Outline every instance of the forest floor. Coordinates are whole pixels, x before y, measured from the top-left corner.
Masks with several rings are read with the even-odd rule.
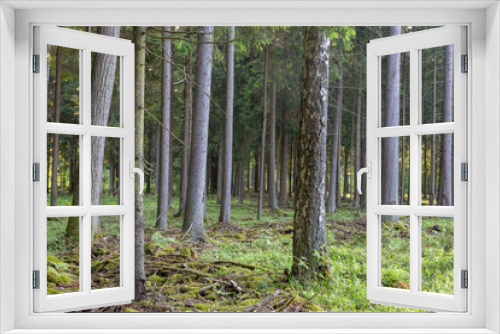
[[[169,214],[169,229],[160,231],[155,229],[156,197],[145,195],[145,216],[147,225],[145,235],[145,260],[147,300],[124,305],[88,310],[86,312],[418,312],[414,310],[370,303],[366,296],[366,215],[346,205],[336,213],[327,215],[327,229],[328,249],[326,258],[332,275],[328,278],[301,284],[289,276],[292,260],[293,208],[280,209],[273,213],[264,208],[262,221],[256,219],[256,199],[252,193],[241,205],[233,201],[230,225],[223,229],[218,223],[219,207],[210,196],[205,224],[209,239],[207,243],[193,243],[180,232],[183,217],[175,218],[178,204],[174,202]],[[423,291],[453,294],[453,219],[425,218],[422,222],[422,235]],[[78,290],[78,241],[63,237],[66,220],[58,218],[48,222],[48,289],[51,294],[65,293]],[[382,222],[382,286],[409,289],[409,220],[400,216],[397,221]],[[119,217],[104,217],[102,235],[94,241],[92,249],[92,289],[119,286]]]

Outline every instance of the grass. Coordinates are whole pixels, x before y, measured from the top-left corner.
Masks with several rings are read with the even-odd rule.
[[[219,209],[213,196],[209,196],[205,226],[213,243],[204,246],[189,244],[180,233],[183,217],[175,218],[178,204],[175,199],[169,211],[169,227],[167,231],[155,230],[156,197],[151,195],[144,196],[146,229],[145,238],[151,249],[151,257],[147,257],[149,296],[156,298],[155,305],[159,305],[157,298],[168,298],[166,291],[172,292],[187,281],[169,283],[171,272],[159,276],[158,269],[169,252],[181,253],[188,247],[193,250],[196,260],[214,264],[218,261],[230,261],[257,266],[255,270],[251,271],[252,275],[262,274],[261,279],[246,282],[255,293],[244,295],[224,292],[223,288],[215,290],[216,298],[209,300],[194,293],[185,292],[185,296],[176,291],[175,301],[164,301],[165,305],[179,303],[180,297],[189,299],[173,311],[228,311],[228,299],[236,311],[244,311],[253,300],[260,300],[277,290],[283,291],[294,298],[302,298],[328,312],[414,312],[418,310],[369,303],[366,294],[366,219],[365,214],[345,206],[335,213],[326,215],[328,248],[327,257],[331,272],[331,279],[300,283],[287,276],[292,263],[292,229],[293,209],[281,208],[273,214],[264,207],[262,220],[256,220],[256,199],[252,195],[240,206],[233,200],[231,216],[232,220],[232,230],[223,232],[216,229]],[[425,217],[422,221],[422,291],[453,294],[453,219]],[[385,219],[382,223],[382,285],[395,288],[409,288],[409,220],[405,217],[397,217],[391,220]],[[65,259],[64,233],[65,224],[63,219],[49,220],[48,250],[50,255]],[[231,266],[217,266],[213,274],[225,278],[246,274],[248,270]],[[158,311],[169,311],[167,306],[158,307],[139,303],[127,306],[127,310]],[[103,238],[116,233],[116,224],[107,224],[108,228],[103,229]],[[104,273],[100,277],[101,282],[114,277],[110,270],[103,267]],[[193,278],[187,283],[196,284],[197,292],[203,284]],[[276,273],[276,277],[266,275],[270,272]],[[106,248],[106,243],[101,243],[99,247]]]

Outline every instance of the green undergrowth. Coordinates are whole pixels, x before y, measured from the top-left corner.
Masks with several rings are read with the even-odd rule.
[[[352,209],[347,205],[337,212],[326,216],[328,247],[327,255],[324,260],[328,262],[331,274],[329,278],[302,283],[294,280],[289,274],[292,262],[293,209],[289,208],[280,209],[273,213],[264,207],[262,220],[256,220],[256,198],[247,199],[245,204],[232,203],[231,224],[222,228],[218,223],[219,207],[215,202],[215,198],[209,197],[205,224],[210,242],[199,244],[192,243],[180,232],[182,217],[176,218],[177,206],[175,200],[169,212],[169,229],[162,231],[155,230],[156,197],[148,195],[144,197],[146,226],[145,237],[145,261],[147,300],[126,305],[96,309],[91,312],[415,312],[415,310],[370,303],[366,295],[366,218],[364,213]],[[431,292],[453,293],[453,220],[444,218],[424,218],[422,222],[422,259],[423,271],[422,290]],[[404,217],[392,217],[382,223],[382,285],[394,288],[409,288],[409,221]],[[104,224],[102,234],[92,247],[92,267],[93,287],[119,286],[119,240],[113,237],[117,232],[112,227],[117,224]],[[74,282],[76,276],[69,273],[70,265],[74,269],[77,265],[68,240],[65,246],[49,241],[49,254],[55,258],[49,263],[59,275],[67,275]],[[50,286],[56,293],[67,292],[67,284],[62,279]],[[48,229],[54,233],[62,233],[64,225],[62,218],[47,223],[63,227]],[[48,240],[57,240],[54,236],[49,235]]]

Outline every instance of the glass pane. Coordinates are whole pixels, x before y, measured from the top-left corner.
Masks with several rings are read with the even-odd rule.
[[[381,111],[380,115],[381,119],[380,123],[382,127],[409,125],[410,121],[409,113],[410,111],[410,52],[381,56]]]
[[[80,198],[79,177],[79,152],[80,137],[73,135],[47,134],[47,206],[72,206],[81,204]]]
[[[422,175],[421,204],[426,205],[453,206],[454,200],[454,185],[453,181],[454,177],[454,156],[453,152],[454,134],[439,134],[437,135],[426,135],[422,136],[422,167],[421,171]]]
[[[421,290],[427,292],[431,292],[447,294],[454,294],[454,219],[443,217],[421,217],[422,235],[421,247],[422,251],[422,285]]]
[[[80,50],[57,46],[48,45],[47,50],[47,122],[78,124],[80,123],[79,100]]]
[[[408,216],[381,216],[381,286],[404,289],[410,289],[410,221]]]
[[[78,217],[60,217],[56,218],[47,218],[47,294],[58,294],[72,292],[80,291],[79,278],[80,248],[79,240],[81,219]]]
[[[92,71],[91,110],[91,124],[98,126],[107,126],[120,127],[120,57],[114,55],[92,52]]]
[[[453,70],[453,44],[447,46],[443,46],[421,50],[422,82],[422,108],[421,123],[424,124],[434,123],[453,122],[453,79],[454,75]]]
[[[92,289],[99,289],[116,287],[120,287],[120,271],[121,267],[120,262],[120,216],[97,216],[92,218],[93,222],[98,224],[97,234],[95,232],[92,242],[92,262],[91,266],[92,280]]]
[[[410,139],[408,135],[401,137],[394,137],[382,138],[381,169],[381,205],[405,205],[409,204],[409,157]]]
[[[120,184],[119,180],[120,164],[120,138],[100,137],[93,136],[91,141],[92,159],[91,173],[92,173],[92,198],[91,205],[120,205]]]

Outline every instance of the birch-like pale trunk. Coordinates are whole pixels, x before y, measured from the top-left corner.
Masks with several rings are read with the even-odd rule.
[[[325,195],[326,189],[326,168],[327,156],[326,149],[327,127],[327,112],[324,101],[328,93],[327,85],[328,47],[327,40],[319,27],[306,27],[304,39],[304,49],[302,71],[303,82],[302,87],[301,110],[298,144],[298,158],[297,192],[295,202],[293,243],[293,257],[292,274],[297,280],[306,281],[314,279],[320,274],[326,274],[328,269],[320,255],[326,255]]]
[[[233,114],[234,92],[234,43],[228,43],[226,51],[226,67],[227,71],[226,80],[226,105],[224,125],[223,145],[222,147],[223,157],[222,162],[221,203],[219,221],[222,224],[226,224],[230,222],[231,218],[231,186],[232,164],[233,134]],[[233,26],[228,27],[227,41],[231,41],[234,40],[235,32],[235,27]]]
[[[210,103],[211,81],[213,53],[213,40],[214,26],[202,26],[198,28],[198,40],[194,103],[193,107],[190,160],[185,214],[182,229],[182,233],[188,233],[193,241],[204,241],[206,237],[203,218],[204,214],[204,205],[205,193],[208,140],[209,112]]]

